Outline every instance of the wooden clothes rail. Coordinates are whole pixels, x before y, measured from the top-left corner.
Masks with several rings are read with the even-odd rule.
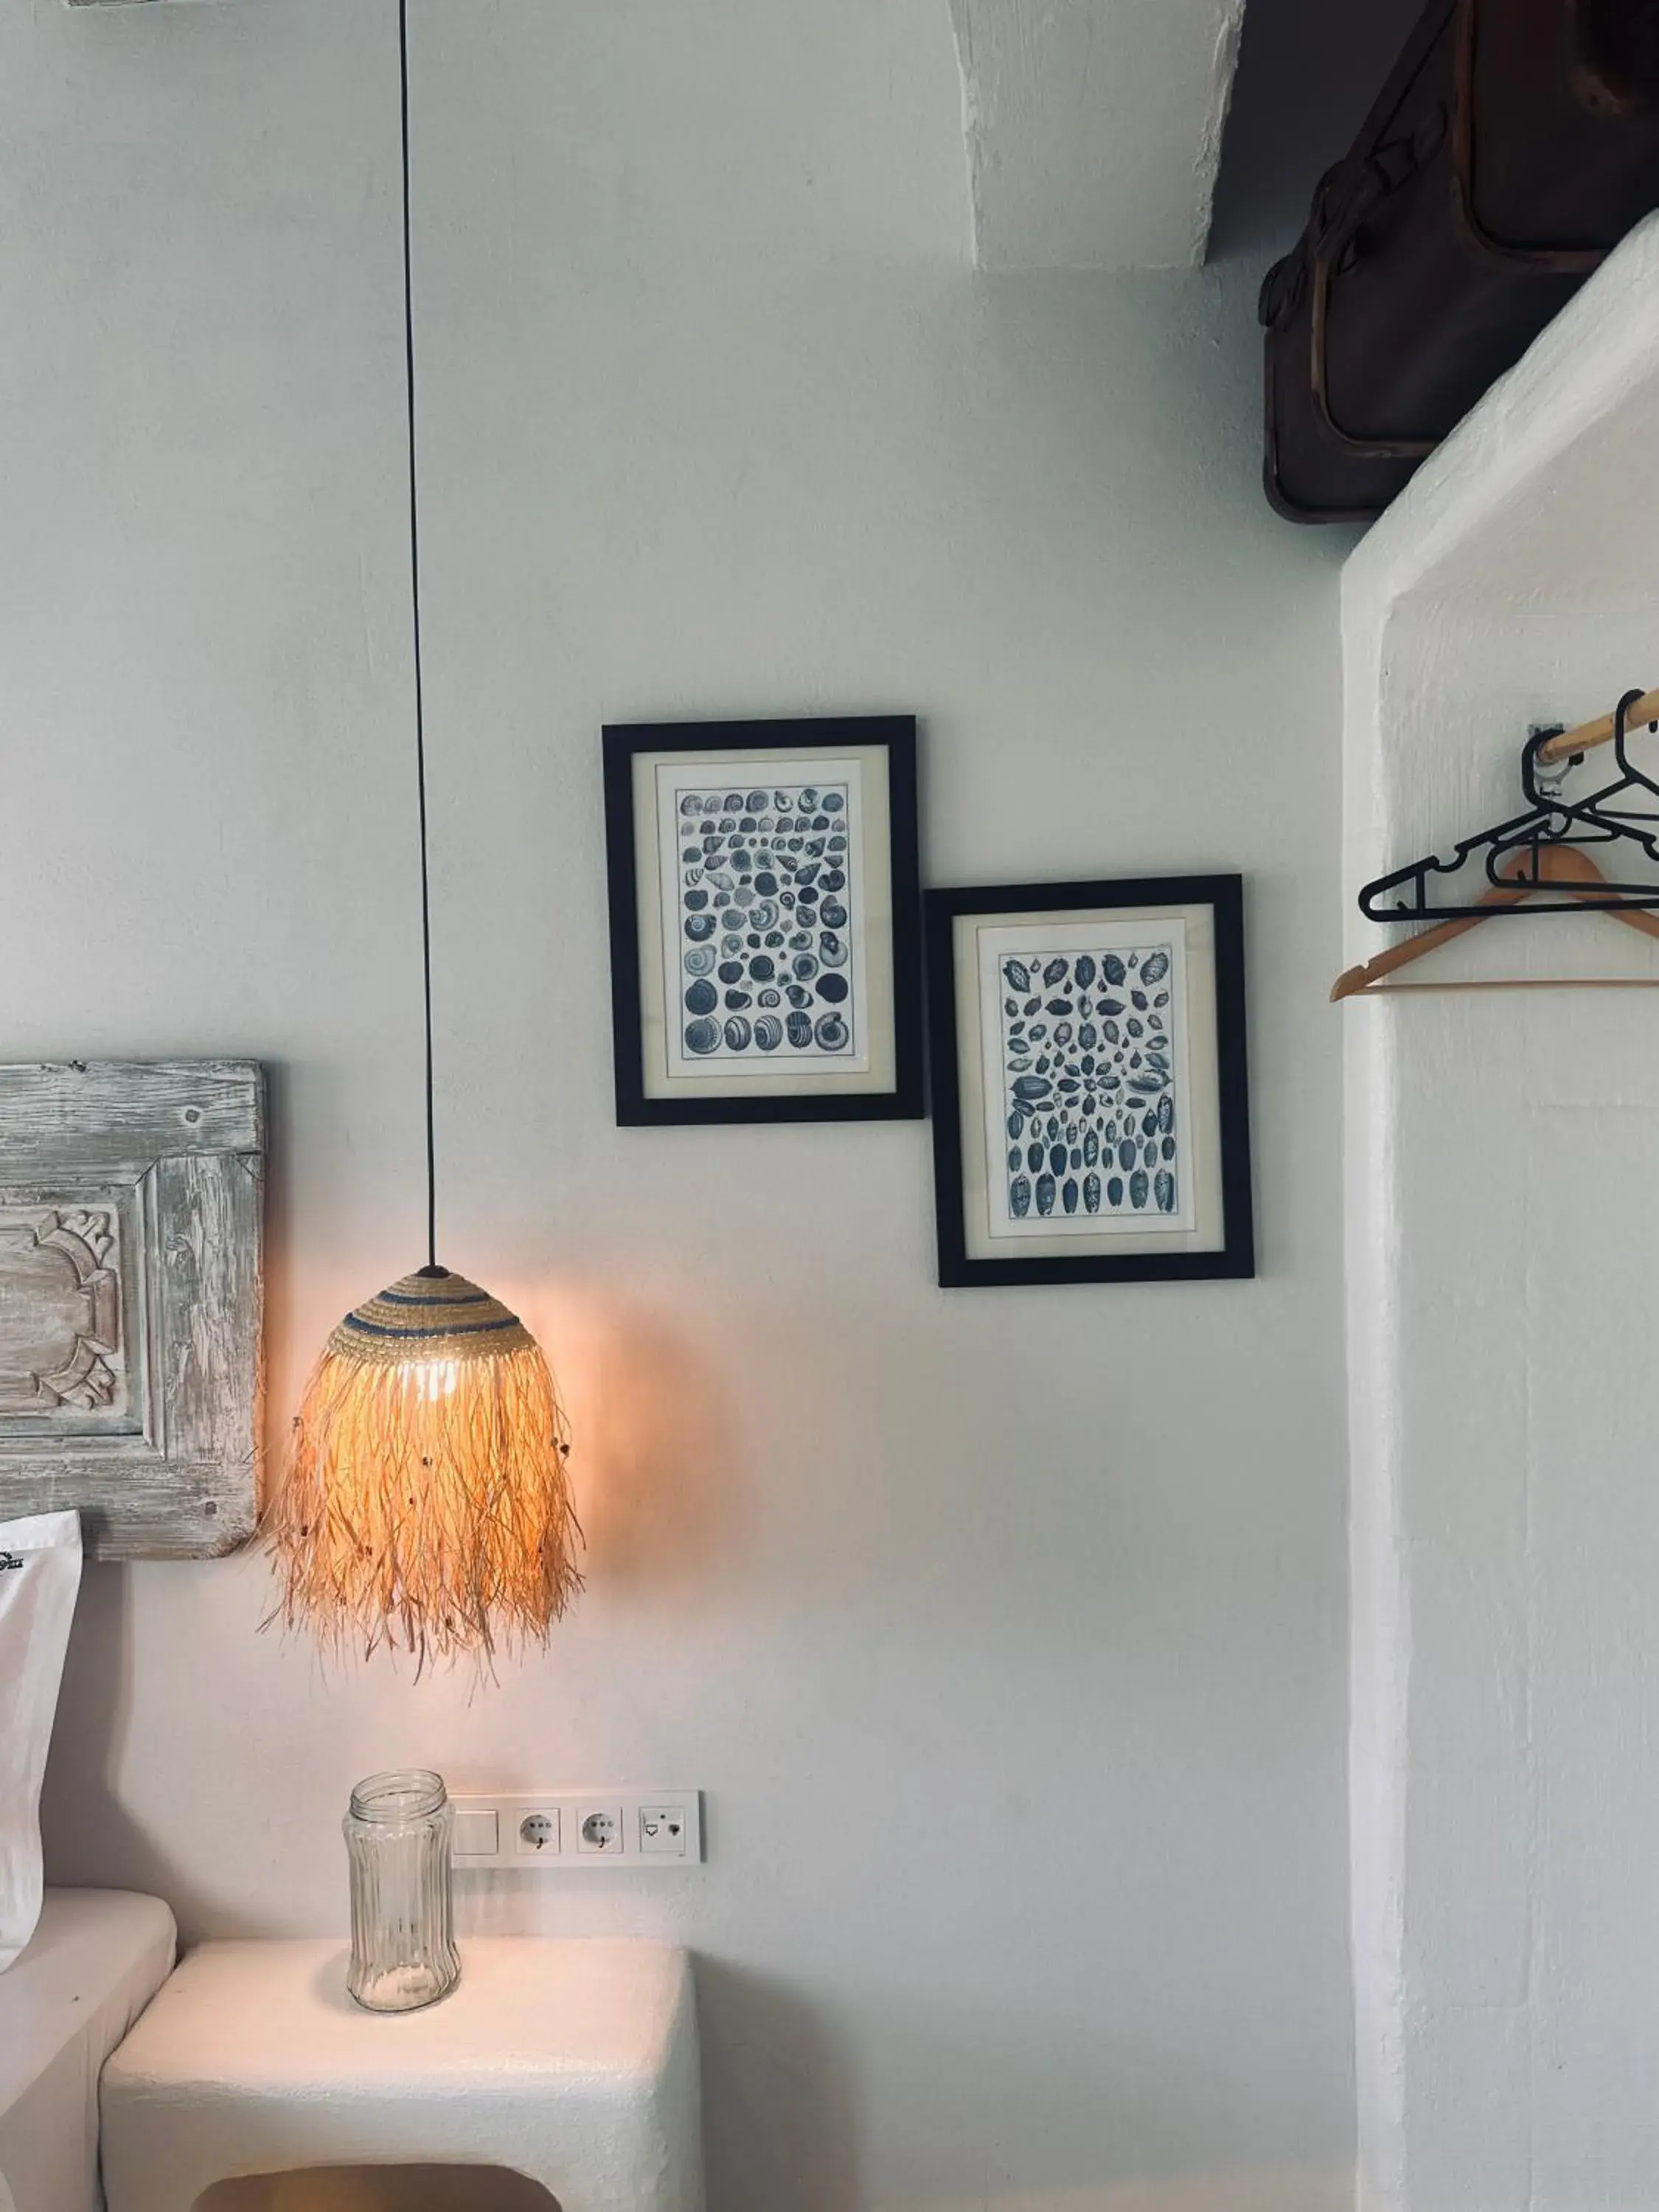
[[[1542,764],[1553,765],[1613,739],[1615,734],[1615,715],[1612,712],[1554,735],[1538,748],[1536,758]],[[1659,720],[1659,688],[1647,691],[1632,703],[1626,714],[1626,728]]]

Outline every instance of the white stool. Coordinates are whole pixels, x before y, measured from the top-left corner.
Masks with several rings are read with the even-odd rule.
[[[506,2168],[544,2185],[563,2212],[702,2212],[699,2075],[693,1990],[684,1953],[644,1942],[492,1938],[462,1943],[459,1988],[430,2008],[397,2016],[364,2014],[345,1993],[346,1953],[333,1942],[210,1942],[189,1954],[105,2067],[100,2094],[104,2176],[110,2212],[190,2212],[204,2191],[222,2179],[319,2167],[476,2165]]]

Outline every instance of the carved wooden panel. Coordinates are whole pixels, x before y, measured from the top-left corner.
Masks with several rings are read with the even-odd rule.
[[[261,1413],[262,1208],[264,1102],[262,1071],[249,1062],[88,1063],[0,1067],[0,1518],[75,1506],[92,1557],[210,1556],[232,1549],[252,1533],[257,1509]]]

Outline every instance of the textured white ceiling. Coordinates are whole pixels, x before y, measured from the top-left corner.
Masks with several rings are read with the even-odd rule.
[[[976,260],[985,269],[1060,267],[1131,268],[1188,266],[1203,260],[1244,0],[950,0],[961,72]]]

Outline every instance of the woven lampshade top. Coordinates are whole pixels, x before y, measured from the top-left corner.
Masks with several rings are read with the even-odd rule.
[[[437,1275],[410,1274],[362,1304],[340,1322],[329,1340],[329,1351],[359,1361],[420,1362],[490,1358],[529,1346],[534,1342],[516,1316],[489,1293],[463,1277],[447,1272]]]

